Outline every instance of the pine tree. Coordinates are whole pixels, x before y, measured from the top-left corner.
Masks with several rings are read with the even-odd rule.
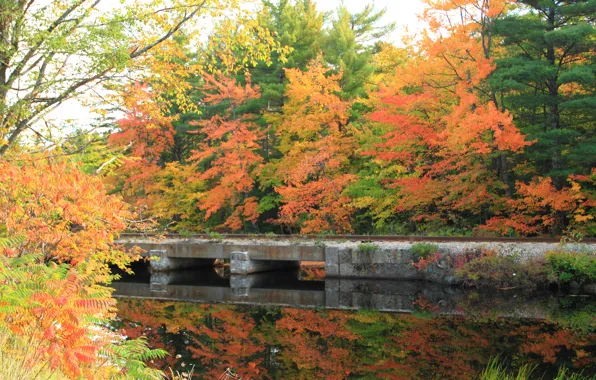
[[[375,42],[391,33],[396,26],[392,23],[387,25],[379,26],[380,21],[385,13],[385,9],[377,11],[369,4],[360,12],[351,14],[343,4],[338,8],[331,27],[325,36],[324,57],[326,61],[342,71],[341,89],[344,97],[366,96],[366,86],[369,82],[376,69],[372,59],[375,51]]]
[[[594,53],[596,46],[596,2],[589,0],[523,0],[518,8],[503,19],[497,21],[495,31],[503,40],[504,50],[491,79],[491,87],[497,92],[502,94],[502,107],[514,112],[516,124],[536,143],[527,149],[527,158],[530,165],[525,169],[527,174],[551,177],[557,189],[565,186],[569,174],[587,174],[596,164],[596,58]]]
[[[284,104],[284,93],[287,82],[284,69],[305,69],[308,63],[320,54],[323,29],[324,15],[316,9],[316,3],[312,0],[280,0],[276,2],[268,1],[263,2],[264,7],[259,16],[259,23],[268,29],[282,45],[292,48],[285,61],[280,60],[279,54],[273,54],[271,65],[260,64],[251,70],[252,81],[261,87],[261,98],[250,102],[248,106],[252,112],[259,110],[274,111],[279,110]]]

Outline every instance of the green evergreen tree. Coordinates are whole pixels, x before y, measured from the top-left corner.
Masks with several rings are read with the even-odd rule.
[[[504,52],[491,79],[491,87],[501,94],[501,106],[513,112],[517,125],[536,143],[526,149],[528,162],[532,165],[527,174],[550,176],[558,187],[563,186],[570,174],[587,173],[596,163],[596,49],[596,0],[522,0],[519,7],[495,25],[495,32],[503,38]]]
[[[375,10],[373,5],[368,4],[361,12],[351,14],[345,6],[341,5],[337,10],[330,29],[326,32],[324,47],[324,59],[344,72],[341,84],[344,97],[366,97],[366,85],[370,84],[370,80],[376,69],[373,60],[376,43],[395,29],[395,24],[379,25],[380,22],[386,11],[385,9]]]
[[[286,82],[284,68],[298,68],[302,69],[321,52],[321,40],[323,33],[324,14],[316,9],[316,3],[312,0],[279,0],[275,2],[263,0],[263,9],[259,15],[261,25],[267,28],[279,41],[282,45],[290,47],[292,50],[285,61],[280,60],[278,54],[274,54],[271,65],[260,64],[251,71],[253,83],[260,85],[262,97],[248,104],[252,112],[263,110],[273,112],[282,108]]]

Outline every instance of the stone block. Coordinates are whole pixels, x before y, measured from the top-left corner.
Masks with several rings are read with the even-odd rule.
[[[352,250],[352,254],[351,263],[356,264],[371,264],[373,261],[373,255],[375,252],[368,251]]]
[[[334,278],[330,279],[325,279],[325,290],[328,291],[339,291],[340,287],[341,280],[337,278]]]
[[[329,308],[338,308],[340,307],[339,296],[339,291],[335,290],[326,290],[325,295],[325,306]]]
[[[340,276],[339,264],[326,264],[325,267],[325,276],[328,277],[336,277]]]
[[[342,277],[358,277],[355,273],[354,269],[354,265],[350,263],[340,263],[339,266],[339,273],[340,273]]]
[[[583,286],[583,290],[585,293],[592,294],[596,294],[596,284],[586,284]]]
[[[378,250],[373,253],[372,260],[372,264],[394,264],[399,263],[399,258],[396,250],[390,250],[385,249],[381,250]]]
[[[339,248],[335,247],[325,247],[325,262],[326,266],[330,264],[339,264]]]
[[[339,250],[339,264],[344,264],[353,262],[352,261],[352,250],[348,248],[343,248]]]
[[[381,278],[399,280],[415,280],[422,279],[416,268],[408,264],[340,264],[340,273],[341,277],[370,278]]]
[[[339,292],[339,306],[342,308],[352,308],[353,306],[353,302],[352,295],[354,295],[350,292]]]
[[[410,264],[412,263],[414,259],[413,254],[409,249],[399,249],[397,253],[399,257],[399,262],[403,264]]]
[[[342,292],[353,292],[356,287],[359,283],[360,280],[345,279],[341,279],[339,285],[339,290]]]
[[[230,284],[231,292],[232,296],[241,297],[248,297],[250,292],[250,288],[252,287],[253,283],[253,277],[244,275],[231,275],[230,278]]]

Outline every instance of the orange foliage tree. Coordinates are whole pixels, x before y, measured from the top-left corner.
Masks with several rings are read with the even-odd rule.
[[[161,105],[157,102],[148,86],[136,83],[127,87],[122,94],[123,105],[126,110],[125,116],[117,122],[118,131],[110,135],[109,142],[113,145],[127,150],[127,155],[123,160],[122,166],[114,173],[120,176],[118,180],[124,182],[122,192],[127,200],[136,202],[138,206],[148,206],[146,187],[151,186],[155,175],[161,169],[160,160],[162,154],[174,143],[174,130],[172,124],[172,117],[163,116]]]
[[[335,379],[345,379],[357,366],[349,346],[360,337],[352,332],[344,326],[349,320],[350,315],[343,312],[331,311],[323,315],[313,310],[283,309],[283,317],[276,322],[276,328],[284,345],[283,360],[287,363],[289,368],[297,367],[299,374],[295,374],[296,377]]]
[[[272,118],[277,128],[276,132],[280,140],[278,148],[282,155],[280,159],[270,164],[266,169],[263,176],[265,184],[273,184],[276,192],[280,195],[282,204],[277,222],[290,227],[299,226],[302,233],[325,232],[352,232],[350,199],[344,192],[347,186],[355,180],[355,176],[347,171],[350,159],[355,147],[355,141],[351,136],[347,125],[351,103],[339,98],[341,74],[328,75],[328,70],[319,59],[311,62],[304,73],[297,69],[289,69],[285,71],[289,82],[286,92],[287,100],[283,107],[281,119]]]
[[[392,167],[397,177],[384,182],[390,201],[380,200],[395,212],[406,212],[415,221],[436,221],[456,224],[464,217],[485,221],[491,215],[506,207],[505,198],[511,193],[508,164],[508,157],[530,144],[515,126],[511,115],[499,108],[486,83],[494,67],[489,49],[490,43],[485,41],[484,29],[491,19],[504,11],[505,1],[481,1],[449,2],[438,0],[429,2],[431,6],[425,14],[429,21],[430,29],[420,42],[419,56],[397,70],[393,78],[373,96],[380,101],[377,110],[370,114],[370,120],[390,126],[390,130],[376,148],[364,153],[375,157],[382,167]],[[459,15],[454,19],[453,10]]]
[[[217,73],[217,75],[206,75],[204,89],[207,93],[202,102],[210,105],[224,104],[226,108],[222,114],[215,115],[207,120],[193,123],[200,127],[195,133],[204,134],[204,139],[192,153],[188,160],[196,164],[199,169],[196,178],[206,183],[207,189],[198,196],[199,208],[205,212],[204,219],[208,219],[221,210],[227,214],[223,226],[235,231],[241,229],[244,222],[250,222],[254,224],[259,216],[257,198],[249,195],[256,185],[255,176],[263,159],[257,152],[262,134],[258,126],[251,119],[251,115],[237,115],[237,108],[248,101],[259,97],[258,88],[251,85],[250,76],[246,76],[246,83],[243,87],[233,79]]]

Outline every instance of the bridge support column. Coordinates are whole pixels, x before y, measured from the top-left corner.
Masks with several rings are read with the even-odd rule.
[[[339,248],[335,247],[325,247],[325,277],[339,277]]]
[[[299,261],[281,261],[259,260],[252,260],[248,252],[244,251],[235,251],[230,253],[230,274],[236,274],[243,275],[252,273],[272,271],[277,269],[294,268],[299,266]]]
[[[159,259],[149,261],[150,269],[151,272],[163,272],[181,269],[192,268],[204,266],[214,266],[214,259],[179,258],[169,257],[168,258],[166,250],[149,250],[149,257],[159,257]]]

